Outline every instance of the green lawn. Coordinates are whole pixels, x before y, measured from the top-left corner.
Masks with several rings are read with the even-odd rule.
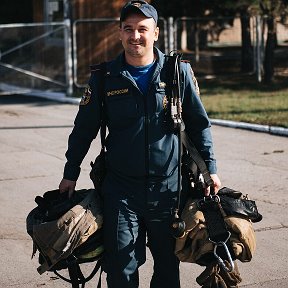
[[[275,80],[274,84],[266,85],[261,83],[257,83],[255,79],[245,79],[242,77],[241,79],[225,80],[214,79],[212,80],[201,80],[199,83],[201,94],[201,98],[210,118],[215,119],[219,119],[239,121],[267,125],[284,127],[288,128],[288,77]]]

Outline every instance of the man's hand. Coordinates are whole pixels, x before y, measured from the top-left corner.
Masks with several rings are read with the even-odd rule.
[[[68,180],[63,178],[60,183],[59,185],[59,189],[60,193],[64,193],[64,192],[68,191],[69,198],[70,198],[75,190],[76,185],[76,181],[74,181]]]
[[[221,182],[218,176],[216,175],[218,174],[212,174],[210,175],[214,183],[214,192],[216,195],[221,186]],[[206,187],[208,188],[205,188],[205,196],[209,196],[210,194],[210,187]]]

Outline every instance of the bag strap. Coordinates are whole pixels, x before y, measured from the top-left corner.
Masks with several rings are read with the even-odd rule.
[[[75,256],[71,261],[71,256],[67,261],[67,267],[69,274],[70,279],[65,277],[58,272],[57,270],[53,270],[54,273],[61,279],[71,284],[73,288],[79,288],[79,285],[81,285],[81,288],[84,288],[86,283],[92,279],[95,276],[99,269],[100,269],[99,279],[98,283],[97,288],[101,288],[101,284],[102,266],[102,259],[99,259],[96,263],[92,271],[89,276],[85,277],[82,272],[79,263],[78,264],[77,259]]]
[[[174,126],[179,138],[178,177],[178,200],[177,207],[175,210],[175,219],[179,218],[178,212],[180,207],[181,193],[181,177],[182,155],[182,144],[186,148],[189,153],[191,158],[195,162],[203,176],[205,184],[211,188],[213,188],[213,181],[208,170],[205,162],[201,156],[185,130],[181,114],[182,110],[180,92],[180,66],[181,54],[174,53],[174,56],[168,56],[168,73],[173,76],[171,81],[171,75],[169,81],[170,81],[169,85],[171,94],[170,98],[171,114]],[[221,266],[225,271],[232,271],[234,267],[234,264],[229,250],[226,243],[229,239],[231,234],[227,229],[220,207],[220,198],[216,195],[212,195],[214,191],[212,189],[211,195],[198,202],[199,209],[203,212],[209,236],[209,240],[214,244],[214,255]],[[230,266],[226,266],[223,260],[218,254],[219,247],[221,251],[220,255],[229,261]]]
[[[181,131],[181,137],[182,143],[185,147],[189,153],[192,160],[195,162],[204,178],[204,182],[205,182],[207,186],[213,187],[213,181],[207,168],[207,166],[205,162],[193,143],[187,134],[187,132],[185,131]]]
[[[211,195],[205,197],[197,202],[197,206],[202,212],[204,216],[208,234],[209,238],[209,241],[213,243],[214,247],[213,253],[218,263],[223,270],[227,272],[232,272],[234,268],[234,264],[233,260],[236,259],[230,240],[231,233],[228,229],[222,213],[222,209],[220,201],[220,197],[217,195]]]
[[[100,76],[99,78],[100,80],[98,84],[98,93],[100,101],[101,107],[101,118],[100,133],[101,147],[101,151],[103,150],[104,152],[105,148],[106,130],[107,121],[106,104],[106,103],[104,95],[105,80],[105,76],[107,69],[107,64],[106,62],[102,62],[99,66],[100,71]]]
[[[185,128],[181,113],[182,109],[182,105],[180,89],[180,65],[182,54],[178,53],[173,53],[173,55],[166,55],[167,74],[168,88],[170,93],[168,93],[168,100],[170,111],[170,116],[172,120],[172,128],[175,134],[177,134],[179,140],[178,151],[178,174],[177,189],[178,199],[177,206],[174,211],[174,215],[175,219],[180,219],[178,214],[180,207],[181,189],[182,191],[181,161],[183,152],[182,150],[181,131],[184,131]]]

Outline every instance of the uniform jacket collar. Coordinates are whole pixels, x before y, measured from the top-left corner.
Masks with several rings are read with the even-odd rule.
[[[127,75],[127,71],[125,65],[125,58],[124,53],[126,52],[122,52],[117,58],[110,62],[110,65],[108,65],[107,70],[108,73],[113,76],[118,76],[121,74]],[[156,60],[157,64],[155,71],[162,68],[163,67],[165,55],[156,47],[154,47],[154,53],[156,54],[157,58]]]

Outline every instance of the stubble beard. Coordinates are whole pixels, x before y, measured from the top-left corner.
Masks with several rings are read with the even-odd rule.
[[[140,43],[139,45],[141,46],[136,49],[132,48],[134,47],[130,47],[128,46],[126,50],[127,54],[128,54],[132,57],[136,57],[138,58],[144,56],[144,48]]]

